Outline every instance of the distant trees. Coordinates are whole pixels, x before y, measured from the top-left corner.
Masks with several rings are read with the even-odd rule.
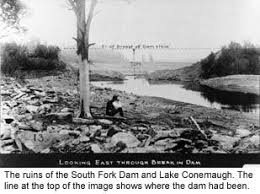
[[[232,42],[226,47],[223,47],[220,51],[216,53],[212,53],[207,57],[201,61],[201,78],[208,78],[224,76],[235,74],[260,74],[260,50],[254,47],[254,45],[247,43],[242,46],[238,43]]]

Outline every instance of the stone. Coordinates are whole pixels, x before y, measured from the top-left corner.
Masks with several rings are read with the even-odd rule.
[[[62,130],[60,130],[59,133],[61,135],[69,135],[71,131],[66,129]]]
[[[11,139],[11,127],[9,125],[5,124],[2,124],[1,122],[0,127],[1,125],[0,136],[1,141],[2,140]]]
[[[37,96],[41,97],[45,97],[46,95],[46,93],[44,92],[40,92],[36,91],[33,93]]]
[[[94,133],[98,130],[101,130],[102,128],[102,126],[100,125],[90,125],[89,128],[90,133]]]
[[[38,110],[39,106],[29,105],[28,105],[24,108],[27,108],[25,109],[31,113],[35,113],[39,111]]]
[[[30,100],[26,101],[29,105],[33,105],[37,106],[41,104],[40,103],[38,99],[33,99],[35,100]]]
[[[42,154],[47,154],[51,152],[50,148],[47,148],[41,151]]]
[[[32,130],[32,127],[31,126],[21,122],[22,123],[18,123],[18,129],[21,130]]]
[[[81,143],[86,143],[90,141],[90,138],[86,136],[81,136],[83,137],[79,137],[81,138],[79,139]]]
[[[46,117],[51,120],[53,121],[54,120],[61,121],[72,122],[72,118],[73,114],[71,113],[49,113],[51,114],[47,114]]]
[[[66,112],[69,112],[74,113],[74,109],[70,108],[64,108],[59,112],[64,112],[62,113]]]
[[[26,93],[20,93],[14,97],[13,100],[17,100],[22,97],[26,95]]]
[[[7,107],[12,108],[16,106],[17,106],[17,102],[15,101],[4,101],[4,105],[9,106]]]
[[[92,119],[88,119],[78,118],[73,118],[73,123],[78,124],[85,125],[83,124],[88,125],[93,124],[96,122]]]
[[[35,92],[35,91],[39,92],[43,92],[43,90],[39,88],[37,88],[33,86],[28,86],[26,87],[30,89],[30,90]]]
[[[78,131],[70,131],[69,135],[75,137],[73,138],[78,138],[80,136],[80,132]]]
[[[236,132],[237,133],[239,137],[245,137],[251,134],[251,132],[249,130],[245,129],[237,129]]]
[[[260,146],[260,135],[258,134],[257,134],[253,136],[248,139],[252,144],[258,147]]]
[[[59,138],[62,138],[59,136],[58,138],[58,134],[53,134],[46,132],[39,133],[35,132],[27,131],[23,131],[17,134],[16,143],[20,149],[23,149],[20,151],[25,151],[30,150],[36,153],[39,153],[44,150],[51,147],[54,143],[56,143]],[[28,150],[25,150],[26,149]]]
[[[107,125],[111,125],[114,123],[112,121],[105,119],[100,119],[97,121],[101,124]]]
[[[167,138],[165,139],[159,140],[154,143],[154,145],[159,146],[168,146],[175,142],[175,140],[171,138]]]
[[[120,132],[111,137],[111,143],[115,145],[119,142],[121,141],[121,142],[125,143],[127,147],[137,147],[140,143],[140,141],[133,135],[129,133]]]
[[[31,90],[25,87],[23,88],[21,88],[20,91],[26,93],[31,93]]]
[[[47,113],[51,112],[51,110],[53,106],[53,104],[44,104],[40,106],[39,109],[40,112]]]
[[[213,134],[212,138],[211,139],[219,142],[220,147],[221,147],[225,150],[232,150],[233,148],[234,143],[238,141],[240,138],[235,136],[231,136],[218,134]]]
[[[41,131],[45,130],[45,126],[44,126],[43,122],[39,121],[34,121],[34,120],[30,122],[29,123],[30,127],[35,131]]]
[[[99,145],[97,144],[94,144],[90,145],[91,149],[94,153],[102,153],[102,151]]]

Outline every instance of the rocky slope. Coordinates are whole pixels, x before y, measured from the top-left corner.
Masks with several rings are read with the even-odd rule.
[[[1,83],[1,94],[2,98],[1,109],[0,153],[106,153],[122,152],[127,153],[147,153],[162,152],[185,153],[238,153],[242,152],[249,153],[259,152],[259,119],[253,115],[221,110],[217,110],[153,97],[142,97],[106,88],[91,87],[91,102],[93,118],[89,119],[77,119],[79,102],[78,81],[68,76],[60,75],[27,80],[22,85],[11,78],[2,78]],[[104,115],[106,102],[116,93],[124,104],[125,118],[111,118]]]

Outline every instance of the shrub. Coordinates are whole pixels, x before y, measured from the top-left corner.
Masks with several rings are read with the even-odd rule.
[[[28,57],[29,53],[27,48],[24,46],[18,45],[15,43],[9,43],[5,45],[4,45],[2,50],[1,57],[2,58],[1,65],[1,69],[2,73],[7,74],[9,75],[18,70],[22,70],[21,69],[28,64]]]
[[[47,46],[39,44],[36,47],[33,51],[29,52],[29,50],[26,46],[18,45],[15,43],[8,43],[3,46],[2,53],[1,52],[2,59],[1,68],[1,72],[7,75],[15,75],[15,72],[23,71],[38,70],[48,70],[63,69],[65,68],[65,64],[63,62],[59,61],[59,54],[60,50],[58,47],[52,46]]]
[[[47,46],[40,44],[38,44],[35,49],[32,55],[34,57],[38,57],[40,58],[58,60],[59,58],[59,54],[60,50],[59,47],[53,46]]]

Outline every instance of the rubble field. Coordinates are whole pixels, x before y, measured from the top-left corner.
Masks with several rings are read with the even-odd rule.
[[[66,76],[58,75],[32,79],[27,79],[22,83],[10,77],[1,77],[1,108],[0,153],[119,153],[234,153],[260,153],[260,135],[259,118],[255,115],[226,110],[218,110],[160,98],[140,96],[106,88],[91,87],[91,110],[93,118],[84,119],[78,118],[79,112],[79,92],[77,80]],[[109,117],[104,115],[107,101],[117,94],[124,105],[125,118],[117,117]]]

